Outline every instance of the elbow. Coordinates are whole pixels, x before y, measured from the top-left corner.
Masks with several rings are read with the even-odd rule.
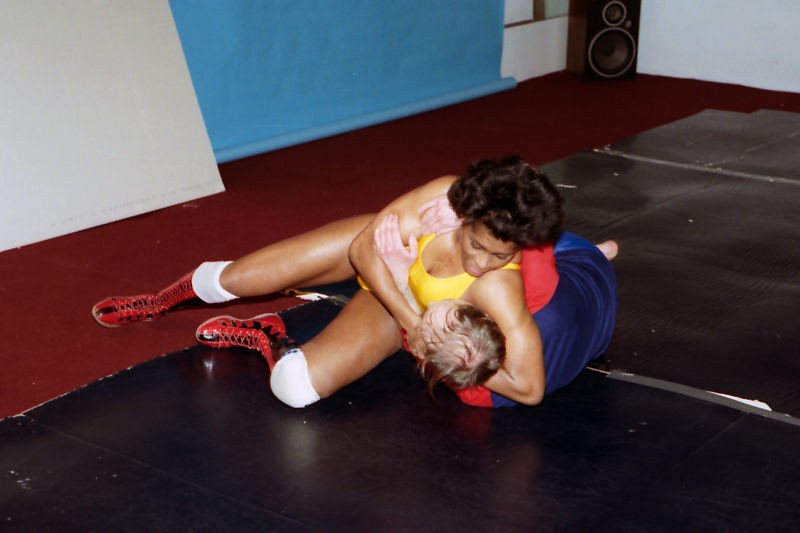
[[[536,381],[531,381],[527,383],[517,391],[518,395],[517,402],[529,406],[536,406],[540,404],[544,398],[545,384],[542,380],[541,384],[537,379]]]
[[[544,388],[541,389],[532,387],[530,389],[525,391],[521,391],[517,402],[526,405],[535,406],[540,404],[544,398]]]
[[[511,400],[521,405],[535,406],[540,404],[543,400],[544,396],[544,382],[540,386],[534,381],[528,381],[522,382],[517,378],[512,380],[505,380],[502,382],[488,382],[484,385],[494,392]]]
[[[544,395],[542,391],[531,391],[528,393],[524,394],[518,399],[518,403],[525,405],[532,406],[537,406],[543,401]]]
[[[363,245],[361,240],[357,237],[350,245],[348,249],[348,258],[350,262],[357,271],[359,271],[362,264],[361,258],[363,255]]]
[[[348,259],[350,263],[357,273],[361,269],[358,267],[360,267],[357,255],[354,251],[353,247],[351,246],[348,251]]]

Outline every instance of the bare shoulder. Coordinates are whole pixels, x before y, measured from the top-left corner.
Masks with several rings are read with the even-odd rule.
[[[522,277],[519,270],[503,269],[486,273],[473,283],[464,295],[464,299],[472,303],[497,320],[499,316],[523,312],[527,315],[527,307],[525,303]]]
[[[454,175],[446,175],[431,180],[427,183],[432,187],[437,187],[441,188],[441,193],[446,193],[447,189],[452,185],[452,183],[458,179],[458,176]]]
[[[416,203],[420,206],[426,202],[434,198],[443,194],[446,194],[452,184],[458,177],[454,175],[448,175],[433,179],[417,188],[411,191],[411,195]]]
[[[393,212],[397,213],[398,210],[418,208],[426,202],[436,197],[446,193],[452,184],[457,178],[457,176],[443,176],[431,180],[405,193],[388,204],[381,212]]]

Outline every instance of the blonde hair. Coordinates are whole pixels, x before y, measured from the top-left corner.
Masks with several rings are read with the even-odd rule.
[[[439,382],[444,382],[456,389],[460,389],[482,384],[494,375],[502,365],[506,355],[505,338],[496,322],[485,313],[474,306],[466,303],[457,303],[443,331],[437,331],[442,341],[428,350],[420,364],[421,375],[427,382],[430,393]]]

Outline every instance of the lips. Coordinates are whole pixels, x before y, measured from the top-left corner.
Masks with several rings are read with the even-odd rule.
[[[470,275],[474,277],[480,277],[484,272],[481,270],[476,269],[476,268],[473,263],[469,262],[465,265],[465,271]]]

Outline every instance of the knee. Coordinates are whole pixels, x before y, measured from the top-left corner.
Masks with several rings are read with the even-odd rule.
[[[295,408],[305,407],[319,400],[319,396],[311,383],[305,354],[299,349],[289,350],[275,365],[270,376],[270,387],[275,396],[284,403]]]

